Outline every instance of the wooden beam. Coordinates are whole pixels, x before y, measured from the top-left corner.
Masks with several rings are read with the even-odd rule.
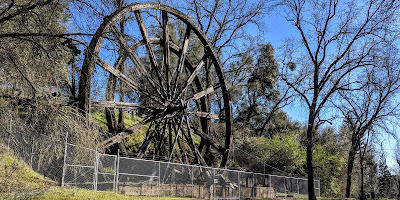
[[[194,96],[187,101],[191,101],[199,99],[209,94],[213,93],[216,89],[220,88],[220,86],[221,85],[217,84],[211,87],[207,88],[204,90],[193,95]]]
[[[134,81],[122,73],[118,70],[114,68],[103,60],[101,58],[97,57],[96,63],[101,67],[118,78],[123,81],[130,87],[134,90],[140,92],[154,100],[163,105],[165,102],[160,99],[160,98],[153,95],[141,89],[140,88],[135,81]]]
[[[198,74],[199,70],[204,66],[204,64],[203,60],[201,60],[185,83],[185,84],[183,88],[176,97],[176,98],[180,98],[183,93],[184,95],[187,90],[188,86],[192,84],[193,80],[195,79]]]
[[[137,131],[146,124],[149,123],[150,123],[158,119],[157,117],[153,117],[146,120],[141,121],[141,122],[130,127],[121,132],[114,136],[104,141],[103,144],[104,148],[106,148],[116,143],[120,142],[131,134],[135,133]]]
[[[176,94],[178,85],[179,85],[180,79],[180,75],[182,72],[184,64],[185,63],[188,46],[189,43],[190,33],[191,30],[189,26],[186,29],[186,30],[183,42],[182,47],[180,51],[180,55],[177,68],[174,71],[172,75],[172,77],[175,77],[174,84],[175,84],[174,89],[174,95]]]
[[[219,119],[219,115],[215,114],[213,114],[205,112],[192,111],[188,111],[187,114],[191,115],[195,115],[195,116],[208,118],[215,119]]]
[[[136,103],[122,102],[109,101],[95,100],[91,100],[92,107],[93,106],[99,107],[114,108],[122,108],[129,109],[142,108],[146,108],[146,106],[143,106]]]
[[[135,11],[134,12],[135,16],[139,27],[146,47],[149,54],[150,60],[153,67],[154,68],[157,70],[158,70],[158,64],[152,47],[150,42],[146,28],[140,12],[141,11],[137,10]]]
[[[166,11],[162,11],[163,38],[164,42],[164,46],[163,59],[166,75],[167,83],[167,90],[169,94],[170,92],[170,85],[171,81],[170,68],[170,54],[169,39],[170,41],[169,35],[168,18],[168,14]]]
[[[226,150],[224,148],[223,146],[219,144],[220,143],[216,141],[211,138],[201,130],[197,129],[193,127],[190,127],[190,129],[194,131],[195,134],[199,136],[206,141],[212,145],[210,146],[212,146],[217,150],[222,153]]]
[[[111,25],[111,30],[114,35],[117,39],[122,47],[126,52],[133,62],[135,66],[139,69],[138,72],[142,74],[148,74],[147,70],[144,67],[139,60],[134,54],[133,52],[129,47],[129,46],[121,33],[120,33],[115,25],[113,25],[112,27]]]

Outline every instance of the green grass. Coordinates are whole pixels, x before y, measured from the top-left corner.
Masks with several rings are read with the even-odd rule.
[[[174,199],[185,200],[190,198],[184,198],[164,197],[159,197],[161,198],[155,197],[134,196],[130,196],[119,194],[114,193],[96,192],[87,190],[79,189],[70,189],[54,188],[47,191],[49,192],[32,199],[51,200],[106,200],[144,200],[167,199],[171,200]]]
[[[317,200],[357,200],[354,198],[335,198],[321,197],[317,197]],[[308,200],[308,195],[306,194],[291,194],[295,197],[290,199],[293,199]],[[282,193],[278,193],[275,195],[280,196],[284,196],[287,194]],[[279,198],[274,198],[277,199],[281,199]]]
[[[175,199],[180,200],[185,200],[190,198],[160,197],[162,198],[154,197],[131,196],[113,193],[97,192],[82,189],[66,188],[62,188],[55,182],[30,169],[26,163],[16,157],[12,152],[8,152],[7,148],[4,144],[0,143],[0,199],[30,199],[34,200],[38,199],[43,200],[82,200],[126,200],[130,199],[137,200],[141,199],[145,200],[160,199],[167,199],[171,200]]]
[[[107,121],[105,115],[104,110],[93,110],[91,114],[92,118],[93,118],[97,121],[100,122],[101,127],[102,127],[106,130],[108,129],[107,125]],[[130,114],[126,113],[124,113],[124,121],[125,127],[128,127],[133,126],[133,125],[138,123],[144,119],[138,116],[134,116],[132,119],[132,116]],[[115,112],[116,120],[117,122],[119,117],[119,116],[117,111]]]
[[[28,168],[27,164],[15,157],[12,152],[8,152],[6,147],[0,142],[0,198],[7,199],[26,199],[31,197],[36,196],[44,192],[48,187],[56,185],[54,181],[47,179],[41,175]]]
[[[125,144],[128,150],[135,152],[139,149],[136,149],[139,147],[143,140],[144,140],[146,131],[149,127],[149,124],[146,124],[142,127],[136,132],[128,136],[127,140]],[[91,114],[92,118],[99,122],[100,126],[105,130],[108,130],[106,117],[105,116],[104,110],[93,110]],[[144,119],[138,116],[131,117],[133,116],[127,113],[124,113],[124,121],[125,127],[129,128],[130,127],[138,123]],[[119,117],[117,111],[115,112],[116,120],[117,122]]]
[[[142,200],[164,199],[171,200],[185,200],[191,198],[163,197],[159,197],[131,196],[113,193],[97,192],[82,189],[66,188],[62,188],[58,186],[58,183],[46,178],[30,169],[27,164],[13,155],[13,152],[8,152],[4,144],[0,143],[0,199],[30,199],[34,200],[38,199],[49,200],[55,200],[59,199],[66,200],[123,200],[127,199],[137,200],[141,199]],[[295,199],[307,199],[307,195],[299,195],[295,194]],[[339,199],[337,198],[316,198],[319,200]]]

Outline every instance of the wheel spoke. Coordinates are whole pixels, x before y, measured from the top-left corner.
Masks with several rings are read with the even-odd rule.
[[[194,126],[190,125],[190,121],[189,123],[188,130],[189,128],[192,132],[193,130],[195,134],[199,136],[203,139],[209,143],[216,149],[221,152],[225,151],[224,150],[223,146],[219,144],[220,143],[214,140],[209,136],[201,130],[193,127]]]
[[[122,47],[131,59],[136,67],[139,69],[138,72],[139,73],[144,75],[149,73],[147,71],[144,67],[139,60],[134,54],[133,52],[129,47],[129,46],[121,33],[120,33],[115,25],[114,24],[111,28],[111,30],[114,35],[117,39]]]
[[[101,58],[97,57],[96,63],[105,70],[107,71],[116,77],[123,81],[130,87],[134,90],[142,93],[152,99],[163,105],[164,103],[160,98],[150,94],[147,92],[141,89],[140,88],[137,84],[137,83],[122,73],[118,70],[114,68],[107,63],[103,60]]]
[[[153,50],[149,39],[147,31],[144,24],[143,19],[141,15],[140,11],[135,11],[135,16],[141,32],[143,39],[145,43],[145,45],[149,54],[150,59],[152,67],[158,70],[158,64]]]
[[[148,117],[146,118],[142,121],[128,128],[114,136],[108,139],[103,142],[103,146],[106,148],[112,145],[121,141],[127,137],[131,134],[135,133],[137,131],[146,124],[153,122],[161,118],[158,115],[153,117]]]
[[[187,135],[184,134],[188,142],[188,144],[192,151],[198,163],[200,164],[201,160],[205,160],[201,157],[201,154],[199,154],[196,146],[193,139],[193,135],[191,130],[190,128],[188,116],[185,116],[185,120]],[[182,130],[186,129],[185,128],[184,126]],[[185,132],[183,131],[182,131],[183,133]]]
[[[182,72],[183,68],[186,58],[187,51],[189,42],[190,32],[191,30],[189,26],[186,29],[182,47],[180,52],[180,56],[178,64],[178,67],[175,69],[173,75],[172,73],[172,77],[175,77],[175,82],[174,93],[173,93],[175,96],[176,91],[180,81],[180,75]]]
[[[151,130],[151,129],[154,124],[154,122],[151,122],[146,132],[145,138],[140,147],[137,154],[137,157],[140,157],[142,153],[146,152],[153,137],[154,132],[152,131]]]
[[[219,88],[220,88],[220,84],[217,84],[211,87],[207,88],[204,90],[193,95],[194,96],[190,98],[189,97],[188,102],[199,99],[205,96],[214,92]]]
[[[142,122],[132,126],[124,131],[104,141],[103,144],[104,148],[107,148],[112,145],[120,142],[128,136],[133,133],[139,130],[146,122],[144,121]]]
[[[154,90],[161,96],[160,88],[162,88],[160,86],[156,84],[154,80],[153,80],[147,75],[145,74],[149,74],[148,72],[138,59],[134,54],[132,50],[128,45],[122,34],[120,33],[115,25],[113,25],[111,29],[114,35],[118,40],[121,45],[133,62],[135,66],[139,69],[138,71],[139,75],[144,75]]]
[[[183,88],[176,97],[176,98],[180,98],[182,94],[184,94],[187,90],[188,86],[192,84],[193,81],[198,74],[199,70],[204,66],[204,64],[203,60],[201,60],[185,83],[184,87]]]
[[[172,145],[172,149],[170,145],[170,153],[169,162],[171,161],[173,154],[173,150],[174,152],[175,145],[178,139],[179,135],[180,127],[181,129],[184,118],[182,117],[179,123],[180,124],[176,123],[174,124],[179,126],[178,127],[177,131],[174,132],[176,132],[175,141]],[[172,119],[171,121],[169,129],[170,127],[170,143],[171,145],[172,135],[172,128],[171,130],[172,126],[175,131],[175,128],[172,123],[173,121]]]
[[[158,82],[158,85],[161,89],[162,94],[163,92],[164,97],[167,97],[166,90],[166,89],[163,85],[163,80],[162,69],[157,68],[153,70],[157,73],[156,74],[159,84]],[[137,49],[138,48],[143,45],[145,45],[145,41],[143,40],[138,42],[137,42],[129,48],[132,50],[132,51]],[[149,38],[149,43],[152,44],[158,44],[160,43],[160,39],[158,38]]]
[[[158,148],[156,150],[156,154],[159,154],[159,152],[164,141],[164,138],[166,130],[167,123],[166,122],[167,119],[163,119],[164,122],[163,125],[160,135]]]
[[[170,92],[170,85],[171,81],[170,68],[170,56],[169,39],[169,35],[168,18],[168,14],[166,11],[162,11],[163,32],[164,49],[163,56],[163,60],[166,73],[167,83],[167,90],[169,94]]]

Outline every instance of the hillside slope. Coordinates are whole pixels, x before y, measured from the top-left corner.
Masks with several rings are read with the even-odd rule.
[[[25,199],[34,197],[44,193],[51,187],[48,186],[54,186],[57,184],[55,182],[49,179],[45,178],[41,175],[29,169],[28,165],[21,160],[17,159],[12,151],[9,152],[7,148],[4,144],[0,143],[0,198],[10,198]]]
[[[133,200],[137,199],[146,200],[159,199],[156,197],[148,197],[130,196],[112,193],[106,193],[90,191],[82,189],[61,188],[57,183],[30,169],[28,165],[20,159],[17,158],[12,151],[8,151],[7,146],[0,142],[0,199],[29,199],[36,200],[34,199],[47,200],[101,200]],[[164,199],[176,199],[183,200],[186,198],[171,198],[165,197]]]

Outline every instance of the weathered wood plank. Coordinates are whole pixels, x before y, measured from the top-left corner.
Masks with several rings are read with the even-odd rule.
[[[192,111],[188,111],[187,114],[191,115],[195,115],[195,116],[208,118],[215,119],[219,119],[219,115],[215,114],[213,114],[205,112]]]
[[[122,34],[120,33],[115,25],[114,24],[111,28],[111,30],[114,35],[117,39],[122,47],[131,59],[136,67],[140,70],[137,71],[142,74],[148,74],[147,70],[144,67],[141,63],[139,59],[136,57],[124,38]]]
[[[101,67],[118,78],[123,81],[130,87],[134,90],[137,91],[139,91],[145,95],[163,105],[165,102],[160,99],[160,98],[148,93],[148,92],[142,90],[137,84],[137,83],[128,77],[126,76],[118,70],[114,68],[103,60],[101,58],[97,57],[96,63]]]
[[[183,88],[176,97],[176,98],[180,98],[182,95],[183,94],[187,91],[187,87],[188,89],[189,85],[191,85],[193,81],[196,77],[197,76],[199,71],[204,65],[204,64],[203,60],[201,60],[185,83]]]
[[[193,95],[194,96],[187,101],[191,101],[199,99],[207,95],[212,93],[218,89],[219,87],[220,89],[220,85],[218,84],[216,85],[215,85],[211,87],[207,88],[204,90]]]
[[[145,108],[145,106],[140,105],[136,103],[122,102],[109,101],[95,100],[91,100],[92,107],[93,106],[99,107],[114,108],[121,108],[130,109],[141,108]]]
[[[134,12],[138,24],[146,47],[149,55],[152,66],[157,70],[158,70],[158,64],[152,47],[150,42],[146,28],[140,12],[139,10],[138,10]]]

